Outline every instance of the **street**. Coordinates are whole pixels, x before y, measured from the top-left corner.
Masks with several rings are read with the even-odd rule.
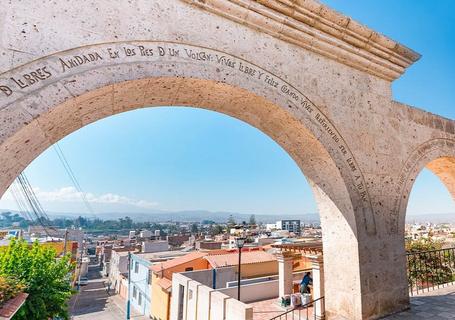
[[[104,285],[105,278],[102,278],[99,266],[91,265],[89,269],[87,276],[89,280],[87,285],[81,287],[81,291],[76,295],[73,296],[69,303],[70,309],[71,319],[76,320],[90,320],[94,319],[101,320],[122,320],[126,319],[125,306],[125,302],[117,295],[113,295],[109,296]],[[149,319],[145,316],[138,316],[133,313],[130,319]]]

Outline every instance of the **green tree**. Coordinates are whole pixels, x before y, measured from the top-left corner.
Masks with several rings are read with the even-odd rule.
[[[14,317],[13,320],[40,319],[47,319],[57,317],[64,319],[69,319],[67,302],[72,294],[72,290],[69,276],[74,266],[69,261],[70,257],[57,258],[55,249],[47,247],[41,246],[36,242],[30,245],[23,240],[12,240],[7,248],[0,252],[0,276],[7,277],[11,277],[16,279],[25,286],[25,290],[29,295],[24,305]]]
[[[197,223],[193,223],[191,226],[191,233],[193,234],[197,234],[199,231],[198,225]]]
[[[127,216],[124,218],[120,218],[119,220],[120,224],[120,228],[125,229],[131,229],[133,225],[133,222],[131,218]]]
[[[249,219],[249,225],[256,225],[256,219],[254,214],[252,214]]]
[[[212,235],[216,235],[224,233],[223,232],[223,227],[221,225],[217,224],[212,226],[211,227],[210,232]]]
[[[75,221],[75,226],[78,227],[85,227],[87,224],[87,219],[81,216],[79,216]]]

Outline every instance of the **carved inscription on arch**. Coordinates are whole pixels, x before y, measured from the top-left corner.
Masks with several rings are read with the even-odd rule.
[[[167,42],[128,42],[124,43],[114,43],[91,46],[71,50],[35,61],[0,76],[0,108],[5,106],[43,86],[57,81],[68,76],[103,66],[127,63],[147,62],[166,63],[179,62],[210,65],[218,71],[223,70],[229,71],[237,77],[244,77],[256,82],[286,99],[289,108],[298,109],[305,119],[310,121],[321,133],[320,137],[330,148],[343,163],[350,175],[350,188],[358,194],[362,206],[366,231],[371,234],[376,232],[372,207],[364,177],[348,145],[336,128],[320,109],[296,88],[278,76],[248,61],[217,50],[179,43]]]

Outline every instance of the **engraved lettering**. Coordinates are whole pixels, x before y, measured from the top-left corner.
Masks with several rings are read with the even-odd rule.
[[[108,53],[110,58],[112,59],[116,59],[120,57],[119,52],[119,51],[114,50],[111,48],[107,48]]]
[[[66,61],[61,58],[59,58],[60,63],[62,68],[62,72],[64,72],[70,69],[80,66],[84,64],[95,62],[99,60],[104,60],[98,52],[94,52],[92,53],[85,54],[79,55],[74,55],[73,57],[66,59]]]
[[[169,48],[169,54],[170,56],[174,56],[178,57],[179,55],[179,50],[177,50],[173,48]]]
[[[23,77],[26,81],[29,84],[27,85],[32,85],[37,82],[36,81],[30,74],[24,74]]]
[[[287,85],[282,85],[281,88],[281,92],[289,96],[295,100],[296,101],[298,101],[299,98],[296,92],[292,91]]]
[[[26,88],[28,85],[24,83],[21,79],[16,79],[13,77],[11,77],[11,81],[12,80],[22,89]]]
[[[212,61],[213,59],[213,57],[209,54],[204,51],[198,52],[196,52],[191,49],[184,49],[188,57],[194,60],[203,61]]]
[[[343,154],[344,155],[348,154],[347,153],[346,147],[343,145],[339,145],[339,148],[340,150]]]
[[[10,96],[13,92],[9,87],[4,85],[0,85],[0,91],[2,91],[6,96]]]
[[[153,49],[147,48],[146,48],[143,46],[139,46],[140,54],[142,56],[153,56]]]
[[[243,72],[249,75],[250,76],[254,76],[256,72],[256,70],[246,65],[242,64],[242,62],[239,62],[239,71]]]
[[[277,88],[278,86],[278,82],[273,78],[267,75],[265,77],[265,82],[271,86]]]
[[[348,158],[346,161],[351,169],[351,171],[356,171],[357,169],[355,165],[354,160],[352,158]]]
[[[136,55],[136,53],[134,49],[135,48],[129,48],[123,47],[124,52],[127,57],[134,56]]]
[[[223,56],[216,55],[216,57],[218,64],[224,65],[229,67],[231,68],[235,68],[235,61],[234,61],[230,58],[223,55]]]
[[[335,131],[331,126],[329,122],[322,116],[318,113],[316,115],[316,119],[320,124],[325,131],[331,136],[334,141],[338,143],[339,142],[339,138]]]
[[[42,66],[41,70],[45,77],[48,78],[52,76],[52,73],[49,71],[48,71],[46,66],[44,66],[43,68]],[[40,69],[39,70],[38,68],[38,72],[41,72],[39,71]]]
[[[304,108],[306,110],[311,114],[313,112],[313,108],[309,102],[305,99],[304,98],[302,102],[301,103],[301,104]]]
[[[26,73],[18,77],[11,77],[10,79],[21,89],[27,88],[28,87],[48,78],[52,75],[46,68],[48,67],[44,66],[28,73]]]

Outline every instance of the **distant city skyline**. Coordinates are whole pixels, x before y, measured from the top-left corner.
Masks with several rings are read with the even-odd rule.
[[[90,202],[96,212],[152,212],[156,210],[202,210],[265,214],[296,214],[317,212],[311,189],[294,161],[272,140],[256,129],[235,119],[217,113],[196,109],[166,108],[144,109],[117,115],[92,124],[64,138],[60,143]],[[455,1],[403,1],[354,2],[326,0],[327,5],[385,34],[422,54],[422,58],[392,85],[394,99],[452,119],[455,115],[453,104],[455,100],[455,61],[452,56],[455,49],[455,24],[452,14],[455,10]],[[50,147],[25,170],[45,208],[50,211],[87,213],[80,196],[65,172],[54,150]],[[455,202],[436,176],[424,169],[417,179],[409,201],[408,214],[455,213]],[[0,208],[13,209],[17,207],[8,192],[0,201]]]

